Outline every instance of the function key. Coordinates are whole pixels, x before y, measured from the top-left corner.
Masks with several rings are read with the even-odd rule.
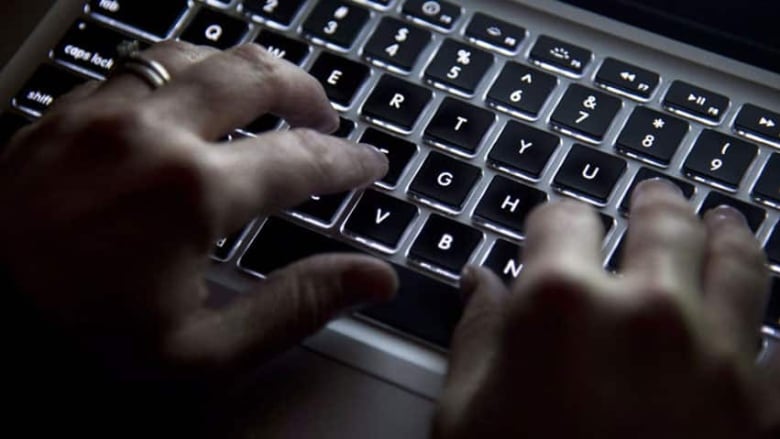
[[[354,97],[368,78],[370,73],[369,67],[363,64],[358,63],[328,52],[322,52],[310,70],[311,75],[318,79],[323,86],[330,100],[336,104],[344,108],[349,107]]]
[[[54,66],[50,65],[41,65],[35,72],[13,99],[13,104],[16,108],[35,116],[40,116],[53,104],[56,99],[70,91],[75,87],[83,83],[83,79]]]
[[[677,118],[643,107],[636,107],[617,140],[615,148],[622,153],[648,162],[656,165],[665,167],[669,165],[673,157],[689,130],[688,123]]]
[[[221,239],[216,242],[211,254],[211,258],[219,262],[225,262],[231,259],[249,231],[250,226],[249,224],[225,238]]]
[[[79,19],[70,29],[51,53],[51,57],[55,60],[75,66],[99,77],[107,77],[116,65],[118,56],[117,47],[123,42],[131,39],[102,26]]]
[[[501,176],[496,176],[493,180],[480,201],[474,213],[474,220],[494,230],[507,233],[514,237],[519,237],[524,233],[525,221],[531,211],[541,204],[547,201],[548,197],[546,193]]]
[[[752,194],[758,201],[769,204],[776,207],[780,207],[780,154],[776,153],[772,153],[757,182],[753,189]]]
[[[476,229],[432,213],[409,251],[409,258],[419,263],[425,267],[436,271],[443,270],[447,274],[454,277],[463,269],[482,240],[483,234]]]
[[[93,13],[117,22],[132,30],[148,33],[160,38],[164,38],[168,36],[171,30],[188,8],[189,0],[172,0],[163,2],[156,0],[91,0],[89,4]]]
[[[410,195],[424,203],[441,209],[455,215],[461,211],[466,200],[483,173],[479,168],[436,152],[431,152],[411,184],[409,188]]]
[[[501,73],[487,95],[487,103],[492,107],[515,116],[533,120],[537,118],[543,106],[557,85],[558,81],[554,76],[515,62],[509,62],[504,67]]]
[[[405,22],[391,17],[384,17],[381,22],[364,48],[363,55],[369,60],[381,66],[386,66],[392,69],[396,69],[403,73],[411,71],[420,55],[431,41],[432,36],[429,31],[420,29]]]
[[[417,154],[418,148],[415,144],[383,132],[373,128],[368,128],[360,140],[361,143],[372,145],[388,157],[389,167],[388,173],[377,184],[389,188],[394,188],[409,165],[413,157]]]
[[[740,111],[734,123],[734,128],[738,133],[751,139],[764,142],[776,146],[780,147],[780,113],[773,112],[756,106],[751,104],[745,104]]]
[[[2,151],[8,142],[18,131],[31,123],[28,119],[20,115],[13,113],[2,113],[0,116],[0,153]]]
[[[306,202],[292,209],[291,212],[294,216],[298,216],[305,220],[313,220],[317,225],[329,226],[335,221],[336,217],[344,204],[351,193],[347,192],[343,193],[326,195],[314,195]]]
[[[420,23],[447,31],[452,29],[462,13],[461,8],[457,5],[448,1],[430,0],[407,0],[403,6],[403,13],[412,20]]]
[[[425,76],[426,80],[441,88],[447,89],[459,94],[469,96],[473,94],[476,88],[494,62],[493,56],[486,52],[448,38],[443,44],[426,71]]]
[[[554,38],[543,35],[539,37],[530,54],[532,61],[545,68],[551,69],[566,74],[576,76],[582,75],[592,58],[592,51]]]
[[[378,244],[383,251],[394,252],[399,246],[410,225],[419,214],[419,209],[415,206],[406,202],[373,190],[367,190],[360,199],[343,228],[344,233],[367,245]]]
[[[495,121],[495,115],[489,111],[452,98],[446,98],[441,105],[425,131],[424,138],[426,142],[450,150],[454,153],[460,155],[471,156],[475,154],[482,141]]]
[[[671,112],[685,116],[710,125],[716,125],[720,123],[724,114],[728,109],[730,102],[729,98],[711,91],[678,80],[673,82],[667,93],[663,104]]]
[[[201,8],[195,17],[189,24],[182,34],[180,39],[197,45],[209,46],[224,50],[238,45],[249,31],[249,27],[248,23],[220,12],[207,8]]]
[[[264,29],[263,28],[255,40],[256,43],[263,47],[276,57],[284,59],[296,65],[301,65],[310,52],[309,46],[305,43],[285,36],[275,32]]]
[[[370,17],[370,12],[366,9],[347,1],[335,0],[321,0],[316,6],[303,25],[303,31],[311,38],[342,49],[350,48]]]
[[[492,166],[509,173],[534,180],[538,180],[550,159],[560,144],[560,138],[550,133],[513,121],[509,121],[488,156],[488,163]]]
[[[717,192],[711,192],[705,200],[700,210],[702,216],[711,210],[724,205],[730,206],[741,212],[745,217],[751,229],[754,233],[759,229],[766,217],[766,211],[758,207],[730,197]]]
[[[383,75],[362,108],[362,114],[372,122],[396,130],[404,132],[410,132],[425,108],[433,97],[433,93],[428,89],[388,75]]]
[[[554,128],[562,132],[587,141],[596,143],[602,140],[618,112],[623,107],[620,99],[578,84],[571,84],[551,117],[550,121]]]
[[[696,141],[683,169],[687,175],[697,180],[731,191],[736,191],[741,181],[758,152],[758,147],[751,143],[711,130],[704,130]]]
[[[512,54],[516,53],[526,34],[526,29],[516,25],[500,20],[494,18],[482,13],[476,13],[472,19],[465,32],[466,36],[474,43],[478,45],[482,45],[490,49],[495,49],[506,54]]]
[[[634,190],[638,184],[645,180],[660,179],[666,180],[678,186],[688,200],[693,196],[696,190],[694,185],[679,179],[668,176],[652,169],[643,167],[639,170],[624,197],[619,207],[620,212],[625,215],[628,215],[630,211],[631,200]]]
[[[306,0],[244,0],[242,3],[243,10],[253,15],[285,26],[289,26],[302,7]]]
[[[523,266],[520,246],[514,244],[502,239],[497,239],[483,262],[483,266],[489,268],[495,273],[508,285],[512,284],[519,276]]]
[[[611,58],[607,58],[602,65],[597,74],[595,79],[598,84],[607,89],[616,93],[643,100],[647,100],[650,98],[660,82],[660,77],[657,73]]]
[[[554,180],[554,186],[562,192],[579,198],[581,197],[601,205],[605,205],[614,189],[627,167],[626,162],[619,158],[586,146],[574,144]]]

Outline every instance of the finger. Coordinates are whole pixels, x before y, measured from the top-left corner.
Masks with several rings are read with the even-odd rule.
[[[186,326],[171,339],[171,349],[184,364],[199,364],[209,371],[226,371],[246,365],[251,365],[297,343],[322,328],[328,321],[342,313],[362,304],[386,301],[394,295],[398,285],[398,279],[393,269],[382,261],[363,255],[334,254],[316,256],[294,264],[269,276],[259,291],[243,296],[223,311],[213,312]]]
[[[338,127],[339,119],[329,102],[323,88],[318,81],[294,65],[271,54],[259,45],[246,44],[218,54],[176,76],[171,83],[152,96],[150,105],[158,110],[160,115],[169,119],[178,126],[182,126],[210,140],[215,139],[236,128],[245,126],[262,114],[273,113],[282,117],[295,127],[307,127],[330,133]]]
[[[704,216],[708,235],[704,273],[705,309],[707,314],[714,322],[717,331],[722,332],[721,339],[729,341],[755,355],[759,332],[763,319],[763,313],[768,297],[770,279],[764,254],[759,243],[754,236],[741,213],[730,207],[723,206],[709,212]]]
[[[61,108],[66,108],[89,97],[94,94],[94,92],[100,88],[102,82],[95,80],[91,80],[78,86],[66,94],[58,98],[52,105],[48,112],[49,113],[57,111]]]
[[[267,133],[256,138],[247,138],[215,151],[218,162],[216,166],[220,175],[222,202],[228,204],[220,210],[227,215],[224,221],[228,230],[240,226],[252,217],[297,205],[311,196],[335,193],[366,186],[383,177],[389,168],[386,156],[373,147],[354,143],[307,129],[295,129],[287,131]]]
[[[623,275],[636,281],[654,292],[676,295],[679,300],[688,296],[695,297],[695,293],[701,291],[701,275],[706,235],[705,229],[677,187],[671,183],[661,180],[648,180],[637,186],[632,199],[630,223],[622,259]]]

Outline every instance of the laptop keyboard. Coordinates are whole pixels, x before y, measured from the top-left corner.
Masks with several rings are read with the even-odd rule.
[[[278,216],[257,220],[216,244],[213,254],[215,266],[234,266],[237,273],[263,276],[298,259],[325,252],[364,252],[384,257],[398,269],[402,286],[395,302],[362,311],[358,316],[435,346],[446,347],[462,310],[457,284],[459,271],[469,262],[488,266],[508,282],[520,275],[525,219],[535,206],[561,196],[572,196],[600,208],[605,230],[605,267],[618,270],[630,194],[639,181],[657,177],[669,177],[702,212],[725,203],[743,211],[752,229],[765,238],[767,255],[776,274],[780,275],[780,225],[773,225],[780,202],[780,155],[770,147],[780,148],[780,113],[710,90],[715,87],[666,76],[651,65],[640,66],[588,49],[586,41],[567,42],[534,27],[534,23],[510,22],[448,1],[404,0],[229,0],[191,3],[186,0],[144,1],[94,0],[51,51],[49,61],[39,67],[12,100],[10,110],[0,115],[0,146],[17,130],[43,114],[59,96],[88,79],[104,79],[116,66],[118,42],[137,38],[145,47],[161,39],[175,38],[223,49],[251,40],[312,73],[322,84],[343,119],[336,135],[377,146],[389,158],[390,172],[371,189],[314,198]],[[277,116],[264,115],[231,136],[251,136],[287,126]],[[766,333],[780,334],[780,281],[776,281],[766,320]]]

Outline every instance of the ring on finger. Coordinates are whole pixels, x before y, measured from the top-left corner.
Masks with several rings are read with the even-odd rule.
[[[137,42],[131,43],[121,43],[118,49],[122,62],[117,71],[118,74],[125,73],[129,73],[141,79],[155,90],[167,84],[171,81],[171,76],[167,69],[159,62],[146,58],[139,53]]]

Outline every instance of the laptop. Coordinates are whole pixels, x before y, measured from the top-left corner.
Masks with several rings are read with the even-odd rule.
[[[242,426],[267,437],[426,437],[445,371],[449,339],[462,311],[457,275],[466,263],[488,266],[509,283],[521,273],[525,217],[538,204],[570,196],[598,207],[606,233],[603,248],[605,270],[616,270],[628,220],[627,201],[638,181],[662,176],[676,183],[700,213],[726,203],[741,211],[764,246],[774,274],[780,278],[780,35],[775,30],[780,4],[763,1],[722,2],[650,0],[207,0],[60,0],[52,7],[0,75],[0,145],[18,129],[41,116],[61,94],[87,79],[104,79],[117,64],[116,44],[129,38],[147,45],[170,37],[224,49],[251,40],[317,76],[343,119],[338,136],[376,145],[391,161],[388,175],[368,190],[314,197],[303,205],[269,218],[259,218],[214,245],[208,281],[215,293],[250,293],[268,273],[309,255],[335,251],[366,252],[391,262],[403,282],[397,300],[341,318],[291,352],[258,372],[257,402],[240,416]],[[780,338],[780,282],[775,280],[763,328],[764,350],[759,361],[770,356]],[[285,121],[267,114],[225,138],[255,136],[269,130],[286,129]]]

